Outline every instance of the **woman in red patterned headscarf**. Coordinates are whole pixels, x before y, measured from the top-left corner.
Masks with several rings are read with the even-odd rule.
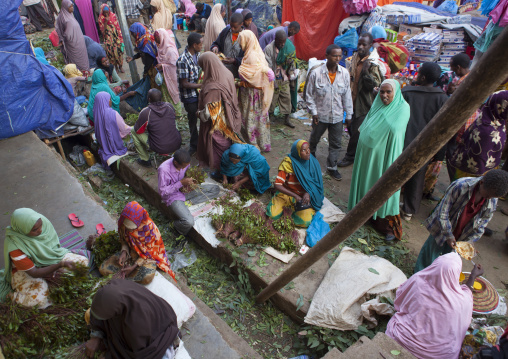
[[[123,73],[123,38],[118,20],[116,16],[109,8],[108,4],[103,4],[101,7],[99,19],[99,26],[103,37],[107,55],[109,61],[118,71]]]
[[[156,225],[149,216],[147,211],[135,201],[134,201],[127,204],[121,214],[118,224],[118,232],[121,239],[143,259],[154,260],[159,268],[171,276],[176,281],[174,273],[171,269],[170,263],[167,257],[165,247],[160,234],[159,230]],[[127,251],[122,250],[120,257],[120,264],[122,264],[128,255]]]

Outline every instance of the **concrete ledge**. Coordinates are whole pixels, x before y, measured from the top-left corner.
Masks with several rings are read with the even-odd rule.
[[[217,248],[213,248],[198,232],[192,229],[189,235],[193,240],[210,254],[228,265],[234,262],[233,249],[243,261],[248,264],[245,269],[248,274],[252,286],[257,290],[264,288],[284,270],[289,266],[265,254],[265,260],[260,261],[260,251],[253,257],[248,257],[246,248],[237,249],[227,242],[223,242]],[[313,265],[310,270],[297,277],[288,289],[278,293],[270,299],[276,306],[298,323],[302,323],[314,294],[329,267],[327,258],[323,258]],[[155,168],[143,168],[135,162],[131,163],[123,158],[118,170],[116,166],[112,166],[113,171],[134,190],[141,195],[152,205],[159,209],[171,221],[172,214],[168,207],[162,202],[158,190],[157,172]],[[302,295],[303,304],[297,312],[297,302]],[[299,255],[297,254],[292,261]]]

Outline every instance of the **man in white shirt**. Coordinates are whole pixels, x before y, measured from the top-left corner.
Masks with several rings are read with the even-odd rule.
[[[29,20],[35,27],[37,31],[42,31],[42,27],[37,15],[39,15],[43,20],[49,28],[54,28],[54,19],[47,13],[42,5],[41,6],[40,0],[23,0],[23,4],[26,8]]]
[[[322,135],[328,129],[329,154],[327,160],[327,168],[328,172],[333,179],[340,181],[342,177],[337,169],[337,162],[341,145],[343,129],[343,122],[344,110],[346,113],[346,119],[351,119],[353,114],[353,105],[350,84],[350,76],[347,70],[338,64],[342,56],[342,51],[340,47],[336,45],[329,45],[326,50],[326,64],[318,65],[311,69],[307,79],[307,88],[305,97],[308,109],[312,117],[312,130],[309,141],[311,154],[315,156],[316,149]]]

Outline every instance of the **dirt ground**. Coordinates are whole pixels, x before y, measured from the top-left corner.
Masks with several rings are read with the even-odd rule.
[[[508,242],[505,235],[505,230],[508,225],[508,216],[503,215],[500,210],[503,208],[508,211],[508,202],[500,200],[495,214],[488,227],[495,232],[491,237],[484,236],[474,245],[480,254],[475,262],[480,263],[484,266],[485,272],[484,276],[497,288],[507,289],[508,279],[505,274],[508,270]],[[306,125],[310,120],[291,119],[296,126],[295,130],[282,125],[282,120],[278,119],[272,126],[271,130],[272,152],[264,154],[271,168],[271,176],[274,177],[279,163],[288,152],[293,141],[297,139],[309,139],[311,127]],[[318,145],[317,158],[322,166],[325,189],[325,195],[343,210],[346,211],[352,172],[352,166],[345,168],[339,169],[343,177],[342,181],[336,181],[326,174],[326,160],[328,151],[327,134],[326,132]],[[403,241],[416,255],[429,235],[422,224],[437,203],[423,199],[420,211],[410,222],[403,221],[404,233]],[[449,183],[448,176],[444,166],[437,185],[435,194],[441,197]],[[181,45],[180,53],[182,53],[186,45],[187,32],[176,31],[176,35]],[[182,130],[184,144],[188,140],[189,136],[185,121],[178,125]],[[125,73],[119,75],[124,79],[130,79],[129,65],[124,63]],[[347,146],[347,135],[344,136],[340,159],[342,158]],[[136,60],[138,72],[142,76],[143,68],[141,60]],[[473,268],[471,262],[464,262],[464,271],[469,271]],[[28,39],[42,34],[29,35]]]

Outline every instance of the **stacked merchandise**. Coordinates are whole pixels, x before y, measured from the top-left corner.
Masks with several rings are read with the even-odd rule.
[[[405,45],[408,50],[413,62],[418,63],[429,62],[433,62],[437,60],[439,56],[442,39],[442,34],[430,32],[428,33],[421,33],[414,36],[405,42]]]
[[[440,66],[448,67],[451,58],[457,54],[465,52],[467,44],[464,38],[465,34],[463,29],[457,30],[453,30],[443,29],[443,46],[440,58],[438,62]]]
[[[409,15],[387,15],[386,18],[386,23],[399,26],[402,24],[416,24],[421,23],[421,15],[419,14],[413,14]]]

